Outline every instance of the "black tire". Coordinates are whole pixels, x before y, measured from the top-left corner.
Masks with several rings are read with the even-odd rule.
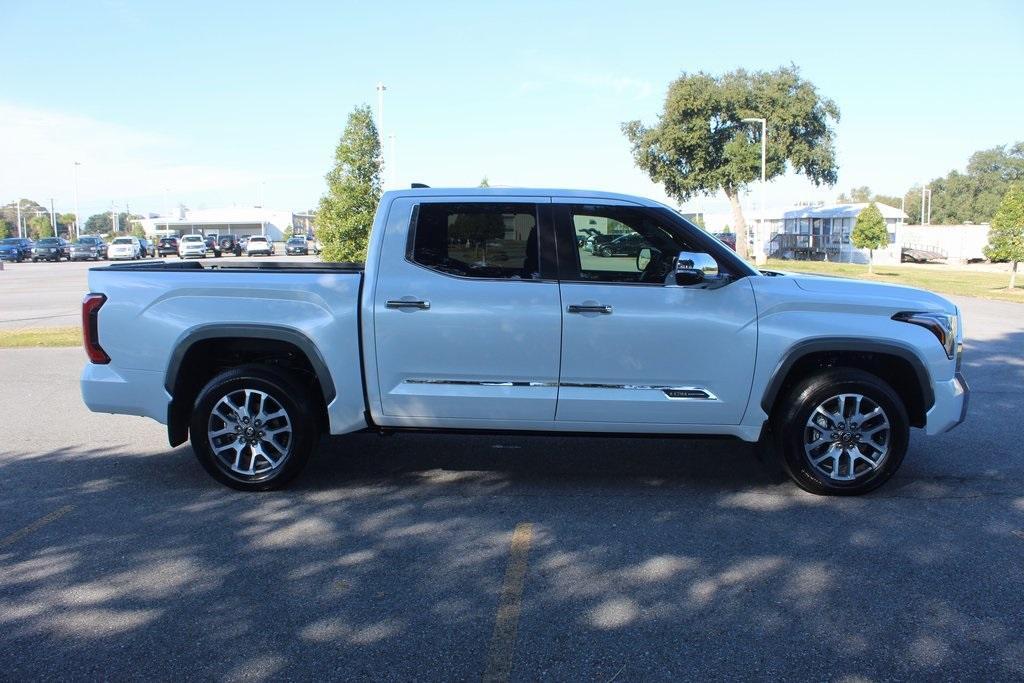
[[[899,468],[906,453],[909,439],[909,419],[903,402],[890,385],[877,376],[859,369],[839,368],[818,373],[800,382],[784,397],[773,419],[775,445],[781,465],[791,479],[804,490],[819,495],[860,495],[873,490],[888,481]],[[873,404],[882,411],[881,415],[858,423],[851,404],[855,399],[848,399],[849,424],[842,422],[843,429],[833,429],[832,422],[821,416],[818,421],[829,428],[808,426],[808,422],[819,406],[840,395],[859,395],[866,399],[862,408],[869,408]],[[837,443],[845,435],[852,440],[846,443],[850,449],[841,456],[827,463],[830,472],[824,472],[825,462],[820,468],[814,465],[805,449],[808,439],[825,438],[821,446],[810,452],[820,458],[838,433]],[[878,466],[869,465],[873,458],[878,458],[877,449],[867,445],[866,438],[882,440],[888,449]],[[869,430],[881,426],[883,417],[890,425],[876,436],[867,437],[856,429]],[[847,456],[852,450],[870,455],[872,459]],[[838,401],[828,405],[836,415],[842,414]],[[842,480],[832,475],[837,469],[839,477],[850,479]]]
[[[264,491],[283,487],[301,471],[308,461],[319,439],[319,419],[313,408],[318,398],[286,371],[263,365],[247,365],[225,371],[210,380],[197,396],[190,424],[190,441],[198,460],[210,475],[227,486],[244,491]],[[291,431],[284,443],[273,441],[272,445],[282,454],[277,466],[261,471],[256,467],[260,460],[248,445],[237,447],[238,442],[230,432],[218,438],[221,453],[230,459],[232,449],[240,448],[239,467],[257,470],[254,474],[240,473],[215,453],[208,430],[233,427],[235,423],[214,416],[213,411],[224,396],[232,396],[229,402],[236,403],[245,396],[240,393],[247,389],[265,393],[272,408],[274,404],[285,411]],[[248,425],[255,429],[256,416],[252,416]],[[281,418],[275,418],[273,426],[282,427]],[[249,411],[254,410],[254,404],[245,407]],[[271,465],[266,459],[261,465]]]

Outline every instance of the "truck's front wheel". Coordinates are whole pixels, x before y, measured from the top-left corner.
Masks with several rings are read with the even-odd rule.
[[[909,422],[905,407],[898,395],[885,381],[870,373],[854,368],[838,368],[814,375],[797,384],[789,394],[775,419],[776,443],[782,464],[789,475],[800,487],[812,493],[828,495],[858,495],[873,490],[888,480],[899,468],[908,446]]]
[[[205,469],[220,482],[239,490],[260,491],[283,487],[305,466],[318,440],[317,418],[310,408],[314,403],[307,391],[284,370],[252,365],[226,370],[213,378],[200,392],[196,400],[190,426],[190,439],[195,454]]]

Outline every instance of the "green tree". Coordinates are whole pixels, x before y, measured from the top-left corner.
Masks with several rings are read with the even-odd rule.
[[[1018,183],[1011,186],[1000,203],[991,223],[989,234],[989,242],[984,251],[987,258],[994,261],[1010,261],[1011,267],[1009,289],[1014,289],[1016,285],[1016,275],[1019,262],[1024,261],[1024,184]]]
[[[481,188],[489,188],[490,184],[487,176],[485,174],[481,180],[479,184],[480,189]]]
[[[12,201],[0,207],[0,218],[13,227],[12,229],[15,236],[19,234],[18,213],[18,205],[20,202],[21,210],[21,221],[27,226],[29,218],[33,215],[49,214],[49,209],[38,203],[32,200],[22,198],[19,200]]]
[[[935,178],[927,183],[930,194],[930,219],[933,224],[983,223],[991,221],[1002,199],[1013,183],[1024,180],[1024,140],[1011,145],[1003,145],[975,152],[969,159],[965,173],[954,169],[944,177]],[[921,223],[921,186],[915,186],[905,196],[909,224]]]
[[[30,238],[34,240],[54,236],[49,215],[47,214],[34,214],[28,220],[28,230]]]
[[[873,273],[873,251],[888,244],[889,237],[885,220],[876,204],[872,202],[869,206],[862,210],[857,217],[851,236],[854,246],[861,248],[867,248],[869,252],[869,273]]]
[[[871,201],[873,196],[869,187],[867,186],[862,186],[860,187],[852,188],[849,194],[843,193],[838,197],[837,202],[840,203],[867,203]]]
[[[10,224],[6,220],[0,219],[0,239],[4,239],[10,237],[15,236],[14,232]]]
[[[335,166],[326,176],[328,186],[327,193],[321,198],[315,221],[316,234],[323,244],[322,258],[326,261],[364,261],[373,219],[381,193],[380,140],[369,105],[358,106],[349,114],[345,129],[335,151]]]
[[[808,177],[814,184],[834,184],[838,175],[832,123],[839,120],[839,109],[832,100],[822,97],[812,83],[802,78],[794,65],[767,72],[751,72],[741,69],[716,77],[706,73],[684,74],[670,84],[660,121],[650,128],[637,121],[622,123],[623,132],[631,144],[635,163],[655,181],[663,184],[667,194],[681,204],[696,194],[710,194],[722,189],[731,204],[737,239],[737,249],[741,256],[747,256],[746,224],[740,203],[740,192],[760,177],[760,127],[741,120],[753,117],[767,118],[766,177],[773,180],[790,168]]]
[[[140,238],[145,238],[146,236],[145,230],[140,221],[131,221],[131,235]]]
[[[96,214],[89,216],[84,225],[84,232],[90,234],[95,234],[108,233],[112,231],[112,226],[111,215],[108,211],[104,213]]]
[[[89,216],[84,225],[83,234],[101,234],[110,233],[114,230],[110,211]],[[118,233],[128,234],[132,229],[132,221],[142,218],[125,212],[118,213]]]
[[[69,237],[72,233],[75,221],[75,213],[63,213],[57,215],[57,221],[62,233],[66,233]]]
[[[877,194],[873,193],[869,186],[862,186],[851,189],[849,194],[845,193],[841,193],[837,199],[837,203],[843,204],[850,203],[867,203],[874,202],[886,205],[895,208],[901,208],[901,200],[899,197]]]

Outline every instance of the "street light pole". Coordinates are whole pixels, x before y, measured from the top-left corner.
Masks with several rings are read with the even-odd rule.
[[[766,180],[766,153],[767,131],[765,118],[745,118],[741,121],[751,123],[760,123],[761,127],[761,174],[760,197],[760,214],[755,232],[755,263],[758,265],[764,265],[766,258],[764,251],[763,228],[764,218],[766,211],[765,202]]]
[[[54,237],[59,237],[57,224],[55,216],[54,206],[54,202],[53,198],[50,198],[50,205],[51,203],[50,211],[51,223],[54,234]]]
[[[378,95],[378,105],[377,118],[378,136],[383,142],[383,107],[384,91],[386,90],[386,86],[381,82],[379,82],[376,87]]]
[[[79,200],[78,197],[78,168],[81,164],[76,161],[73,163],[74,179],[74,201],[75,217],[74,224],[75,240],[80,236]]]

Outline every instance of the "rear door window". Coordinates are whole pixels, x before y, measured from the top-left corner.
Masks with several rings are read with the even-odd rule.
[[[462,277],[497,279],[539,279],[541,275],[538,205],[534,204],[470,203],[425,203],[418,206],[414,213],[408,257],[415,263],[444,274]]]

